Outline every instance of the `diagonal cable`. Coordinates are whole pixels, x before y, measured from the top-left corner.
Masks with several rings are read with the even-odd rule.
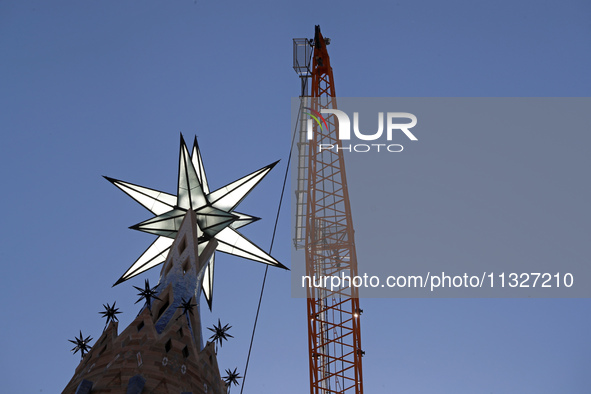
[[[275,237],[283,198],[287,179],[288,177],[294,142],[296,137],[300,118],[301,106],[299,106],[296,123],[293,134],[284,177],[283,184],[276,216],[269,252],[271,254],[273,247]],[[249,362],[256,330],[258,318],[266,281],[268,269],[268,265],[266,265],[260,295],[251,338],[244,373],[240,394],[242,394],[245,384]],[[306,86],[308,82],[308,78],[307,78],[304,85],[304,93],[306,90]]]

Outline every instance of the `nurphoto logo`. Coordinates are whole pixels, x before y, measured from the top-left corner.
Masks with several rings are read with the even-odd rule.
[[[308,107],[304,107],[311,112],[306,112],[310,117],[307,121],[307,140],[313,140],[314,120],[321,131],[328,129],[328,124],[323,114],[334,115],[338,121],[339,133],[339,138],[341,141],[341,146],[333,144],[318,144],[319,151],[328,150],[345,150],[351,152],[365,152],[374,151],[381,152],[385,151],[395,153],[404,151],[403,145],[395,143],[372,143],[350,144],[346,145],[344,142],[351,140],[351,124],[349,116],[343,111],[335,109],[321,109],[320,112]],[[368,133],[362,132],[359,128],[359,112],[353,112],[353,133],[356,138],[363,141],[372,141],[385,140],[381,137],[384,133],[384,123],[386,123],[386,141],[391,142],[394,136],[401,132],[411,141],[417,141],[416,136],[409,130],[417,125],[417,118],[414,114],[405,112],[387,112],[384,117],[384,112],[378,112],[378,130],[373,133]]]

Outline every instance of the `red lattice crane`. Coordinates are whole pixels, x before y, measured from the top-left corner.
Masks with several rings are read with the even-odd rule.
[[[352,278],[358,274],[353,225],[346,178],[344,158],[339,137],[338,122],[334,115],[322,114],[326,122],[312,122],[313,115],[319,115],[322,109],[337,109],[332,68],[327,50],[330,40],[324,38],[316,25],[314,40],[294,39],[294,68],[302,80],[302,91],[299,123],[300,127],[298,147],[298,182],[296,192],[296,223],[295,246],[305,250],[306,266],[306,275],[312,277],[345,275]],[[362,358],[360,335],[360,309],[357,289],[353,286],[334,289],[307,287],[307,306],[310,382],[310,393],[315,394],[338,393],[363,393]],[[320,144],[327,144],[336,148],[319,150]],[[308,139],[308,126],[313,128],[312,138]],[[310,94],[307,88],[311,79]]]

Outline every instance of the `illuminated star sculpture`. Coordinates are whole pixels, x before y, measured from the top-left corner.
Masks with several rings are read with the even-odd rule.
[[[121,277],[114,285],[121,283],[164,262],[187,210],[192,210],[196,213],[197,224],[203,235],[198,240],[198,252],[201,253],[211,239],[216,239],[218,243],[216,250],[266,264],[286,269],[283,265],[239,233],[237,229],[260,219],[234,210],[237,206],[277,163],[273,163],[222,187],[214,191],[210,191],[196,137],[191,155],[181,134],[177,196],[108,177],[104,177],[154,214],[154,217],[130,227],[130,228],[159,236]],[[202,288],[210,309],[212,300],[214,265],[214,254],[206,265],[202,284]]]

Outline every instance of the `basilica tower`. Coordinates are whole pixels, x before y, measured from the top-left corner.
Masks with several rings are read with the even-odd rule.
[[[119,334],[117,322],[111,322],[89,352],[85,354],[72,379],[66,387],[63,393],[128,393],[226,393],[226,385],[221,378],[213,343],[203,344],[199,309],[195,294],[199,293],[198,284],[205,270],[206,264],[218,244],[214,239],[198,254],[198,242],[199,236],[195,213],[190,210],[186,213],[161,272],[161,279],[156,297],[149,307],[147,303],[133,322]]]
[[[131,227],[132,229],[156,235],[156,239],[119,279],[114,285],[120,284],[162,263],[159,284],[152,290],[147,280],[145,290],[138,288],[145,302],[138,316],[119,334],[115,307],[106,306],[107,325],[91,349],[88,345],[90,338],[76,338],[74,352],[81,351],[83,358],[63,393],[68,394],[124,393],[129,394],[152,393],[199,394],[203,393],[226,394],[230,385],[240,378],[238,372],[225,371],[229,374],[222,380],[217,362],[215,343],[203,342],[200,301],[202,295],[211,311],[213,296],[215,250],[261,263],[286,269],[282,264],[242,235],[238,229],[256,221],[257,217],[235,211],[236,207],[277,163],[266,166],[211,192],[196,138],[191,154],[181,134],[178,173],[177,195],[106,177],[113,184],[151,212],[153,217]],[[216,339],[219,331],[224,338],[227,326],[216,328]]]

